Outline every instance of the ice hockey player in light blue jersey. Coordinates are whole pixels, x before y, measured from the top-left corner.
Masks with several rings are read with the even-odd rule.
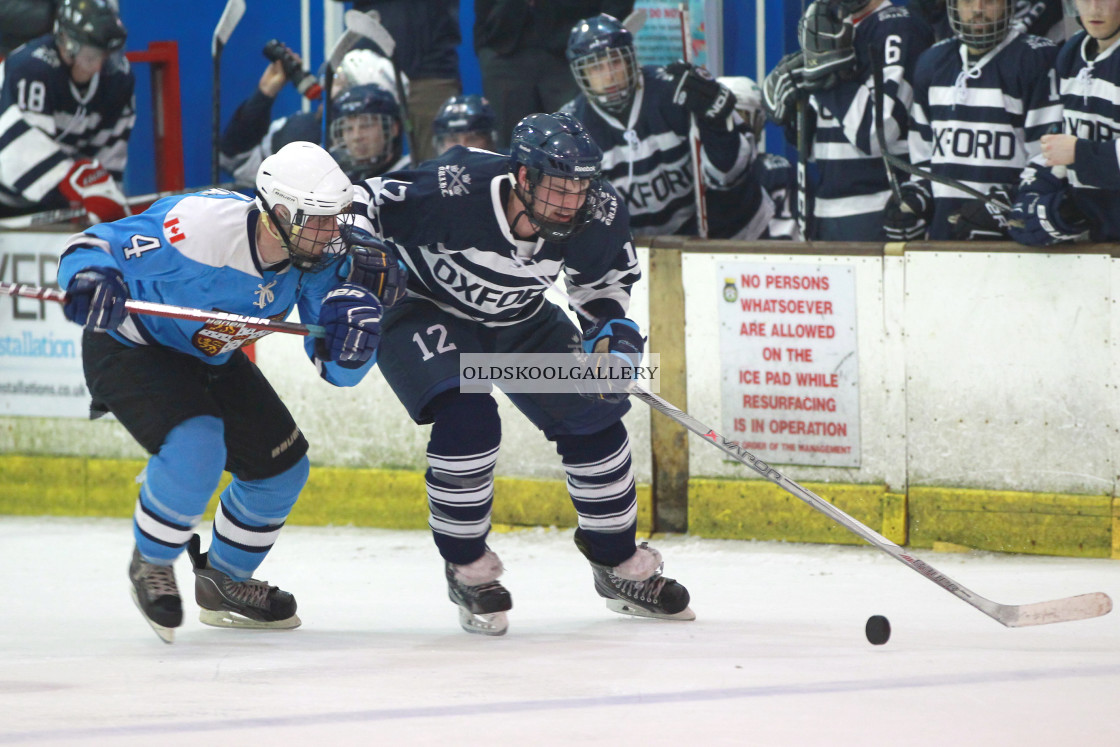
[[[1062,106],[1062,132],[1042,136],[1041,155],[1024,171],[1010,220],[1012,237],[1023,244],[1041,246],[1082,239],[1105,242],[1120,241],[1120,55],[1120,0],[1076,0],[1075,7],[1084,30],[1074,35],[1060,50],[1055,66]]]
[[[305,338],[306,353],[324,379],[338,386],[355,386],[374,364],[382,306],[395,298],[384,286],[395,277],[396,261],[388,259],[384,243],[350,226],[353,187],[332,158],[316,144],[291,143],[261,163],[256,200],[219,189],[162,199],[142,214],[93,227],[69,239],[59,265],[58,282],[68,293],[65,316],[83,327],[83,362],[95,412],[111,412],[150,454],[134,514],[135,548],[129,572],[136,604],[160,637],[170,643],[183,617],[172,563],[189,543],[202,622],[215,625],[290,628],[300,624],[292,594],[251,578],[275,541],[308,476],[307,442],[279,397],[241,348],[264,333],[229,322],[180,320],[126,312],[128,298],[280,320],[298,306],[301,319],[325,326],[325,338]],[[201,553],[195,529],[225,469],[233,474],[232,482],[222,493],[208,553]]]
[[[754,137],[734,110],[735,97],[704,70],[679,61],[666,67],[638,66],[632,35],[618,20],[605,13],[580,22],[572,29],[566,53],[574,77],[583,93],[564,107],[581,122],[603,151],[603,175],[625,200],[635,235],[697,235],[696,199],[691,157],[690,120],[695,119],[701,145],[701,170],[706,191],[720,193],[718,203],[736,208],[717,223],[718,231],[708,231],[711,238],[756,239],[765,231],[774,208],[751,172],[756,153]]]
[[[914,101],[911,109],[910,158],[913,165],[964,184],[987,195],[992,189],[999,200],[1008,205],[1024,166],[1040,152],[1040,138],[1060,122],[1061,110],[1053,65],[1059,47],[1048,39],[1023,34],[1012,26],[1013,0],[949,0],[947,14],[955,38],[943,40],[920,56],[914,78]],[[897,242],[922,238],[928,233],[929,239],[998,240],[1007,237],[1006,217],[952,186],[912,176],[901,186],[903,204],[891,197],[885,220],[888,238]]]

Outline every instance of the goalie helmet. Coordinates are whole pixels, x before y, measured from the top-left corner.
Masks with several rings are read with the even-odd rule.
[[[578,120],[563,111],[552,114],[535,114],[525,117],[512,130],[511,141],[510,170],[518,197],[525,206],[526,215],[541,237],[551,241],[564,241],[585,228],[594,217],[600,188],[602,152]]]
[[[376,84],[367,84],[353,87],[340,94],[331,102],[332,112],[330,143],[331,152],[351,180],[360,181],[382,173],[401,156],[403,146],[401,140],[402,123],[399,105],[393,95]]]
[[[481,95],[473,94],[464,96],[454,96],[446,100],[434,118],[432,124],[433,137],[432,142],[435,153],[440,154],[456,144],[493,150],[496,137],[496,116],[487,99]]]
[[[980,52],[986,51],[996,46],[1007,37],[1014,14],[1013,0],[1004,0],[994,5],[981,2],[970,2],[966,11],[962,14],[960,0],[947,0],[946,12],[950,27],[954,36],[970,49]]]
[[[604,110],[614,113],[624,111],[633,99],[641,80],[632,35],[619,20],[605,13],[576,23],[571,31],[566,50],[566,56],[574,78],[584,95]]]
[[[746,122],[757,139],[760,135],[766,122],[766,114],[763,107],[761,90],[752,78],[742,76],[725,76],[717,78],[718,82],[730,90],[736,99],[736,109]]]
[[[350,212],[354,187],[332,157],[319,146],[309,142],[299,141],[287,144],[260,164],[256,179],[256,205],[268,218],[268,230],[282,242],[290,257],[293,266],[304,272],[318,272],[331,266],[345,255],[346,250],[339,234],[340,221],[347,224],[353,220]]]

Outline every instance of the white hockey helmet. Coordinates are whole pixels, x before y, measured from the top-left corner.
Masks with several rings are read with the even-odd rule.
[[[256,204],[268,218],[278,237],[287,249],[293,266],[302,271],[315,272],[325,269],[344,256],[346,250],[339,234],[339,222],[350,223],[353,217],[350,212],[353,196],[353,186],[336,162],[324,149],[313,143],[298,141],[284,146],[261,163],[256,176]]]
[[[746,122],[758,139],[766,122],[766,116],[762,104],[762,97],[760,88],[754,80],[745,76],[724,76],[717,78],[718,82],[730,90],[736,98],[736,109]]]
[[[398,99],[393,63],[369,49],[354,49],[344,55],[336,72],[339,89],[336,93],[360,85],[375,84],[392,94],[394,99]],[[402,71],[401,75],[404,92],[407,98],[409,91],[409,82],[407,77]]]

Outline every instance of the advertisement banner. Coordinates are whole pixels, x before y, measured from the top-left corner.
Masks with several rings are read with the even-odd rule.
[[[647,14],[646,23],[635,37],[635,47],[640,65],[666,65],[685,58],[681,25],[680,0],[636,0],[635,9],[644,9]],[[712,69],[709,58],[706,34],[707,24],[705,20],[706,0],[690,0],[686,4],[688,8],[693,63]]]

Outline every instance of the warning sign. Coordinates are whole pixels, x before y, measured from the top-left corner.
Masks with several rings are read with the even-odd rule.
[[[720,263],[718,281],[721,287],[720,315],[721,403],[723,434],[760,458],[773,463],[813,466],[859,467],[859,392],[854,269],[835,265],[786,265]]]

